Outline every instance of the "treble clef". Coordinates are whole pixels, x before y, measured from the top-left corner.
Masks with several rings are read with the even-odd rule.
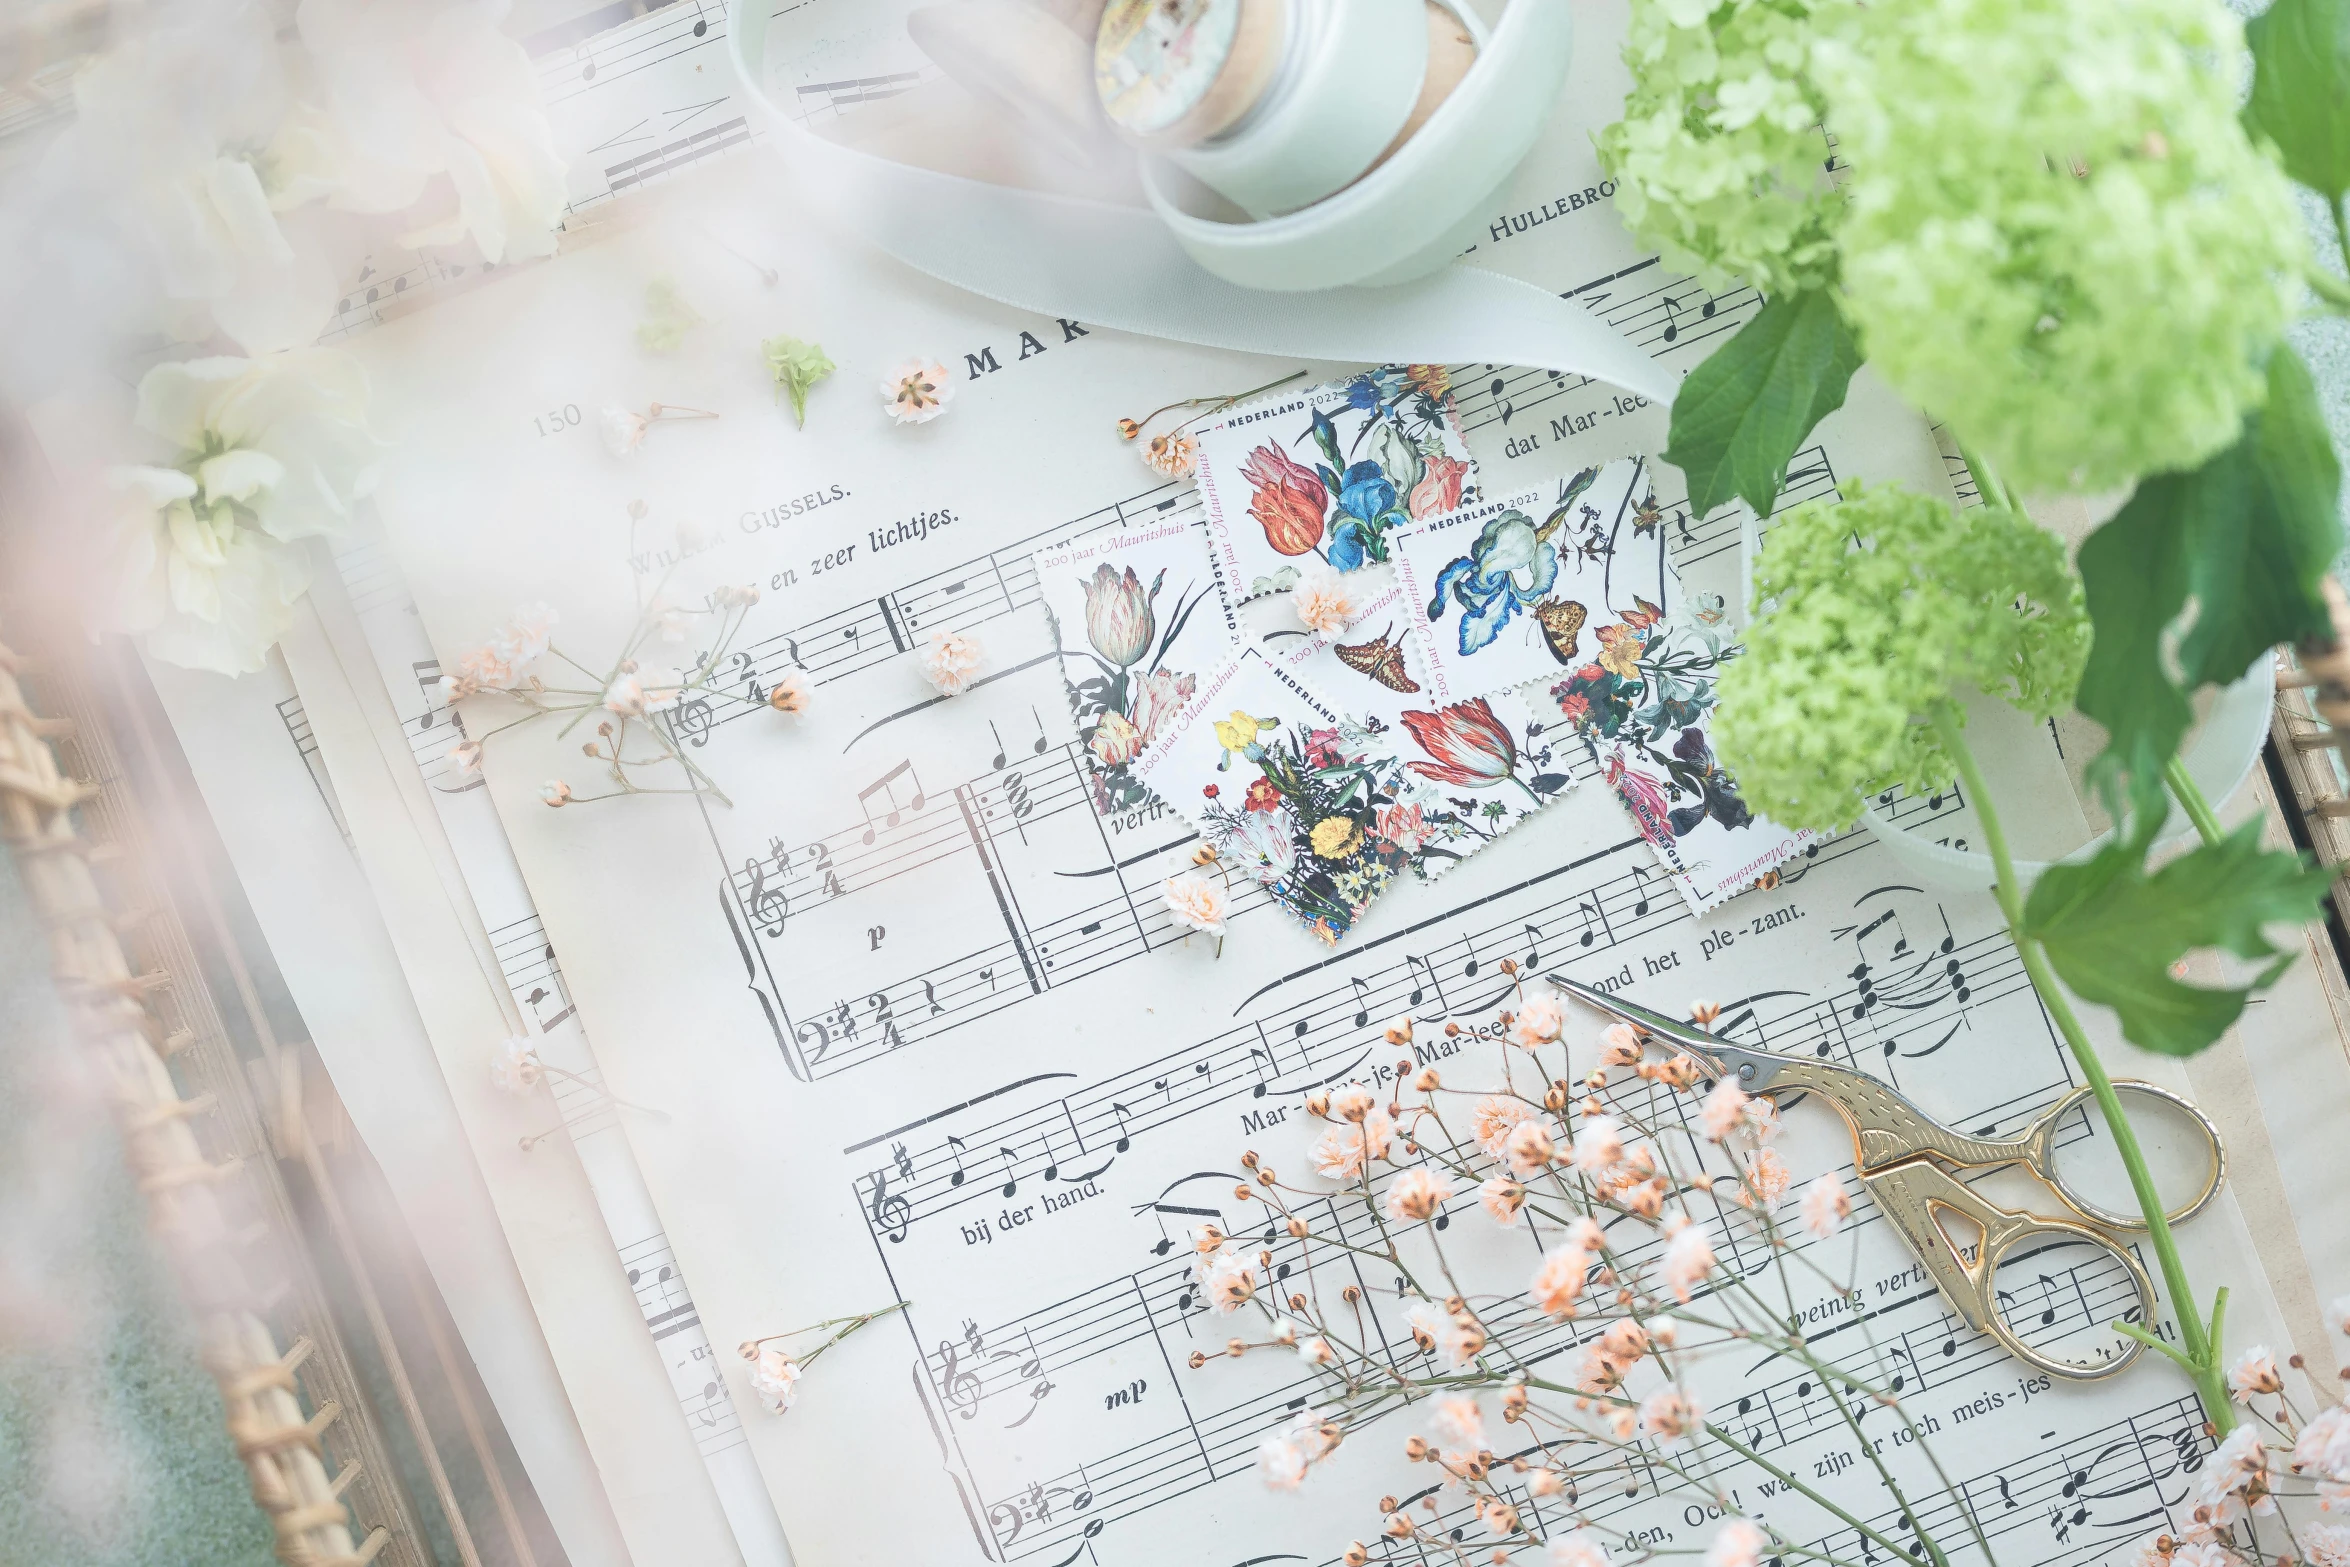
[[[910,1205],[904,1197],[888,1193],[888,1174],[886,1170],[875,1171],[873,1195],[869,1208],[869,1214],[875,1226],[891,1243],[903,1243],[910,1225],[911,1215]]]
[[[746,860],[744,869],[752,878],[747,904],[753,920],[764,927],[768,938],[778,938],[783,932],[788,912],[788,901],[783,889],[766,887],[762,862],[754,858]]]
[[[983,1393],[983,1385],[978,1375],[961,1365],[957,1349],[953,1341],[942,1339],[939,1346],[941,1360],[939,1390],[960,1417],[968,1420],[973,1418]]]

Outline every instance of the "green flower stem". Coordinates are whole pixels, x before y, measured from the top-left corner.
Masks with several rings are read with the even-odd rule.
[[[2206,846],[2215,846],[2223,840],[2224,832],[2211,805],[2191,776],[2178,756],[2174,754],[2165,767],[2165,780]]]
[[[2336,195],[2333,206],[2337,243],[2346,271],[2350,271],[2350,191]],[[2344,303],[2344,295],[2334,294],[2337,304]]]
[[[2235,1427],[2235,1415],[2219,1360],[2219,1338],[2207,1332],[2150,1170],[2111,1080],[2071,1006],[2040,944],[2025,935],[2022,887],[1985,780],[1962,735],[1961,716],[1954,704],[1946,703],[1933,715],[1937,735],[1956,763],[1962,781],[1974,803],[1997,873],[1995,892],[2008,924],[2010,937],[2041,1000],[2087,1080],[2127,1172],[2161,1268],[2165,1289],[2185,1342],[2185,1360],[2211,1423],[2222,1438]]]

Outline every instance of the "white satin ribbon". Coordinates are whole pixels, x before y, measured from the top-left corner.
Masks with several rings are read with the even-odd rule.
[[[773,148],[805,193],[887,253],[932,277],[1015,308],[1145,335],[1246,352],[1347,362],[1496,363],[1582,374],[1669,404],[1678,380],[1582,306],[1529,285],[1458,261],[1421,280],[1395,285],[1277,293],[1245,288],[1213,276],[1189,257],[1156,215],[1147,210],[986,183],[875,156],[820,137],[783,111],[764,90],[767,0],[748,0],[731,8],[728,49],[742,88]],[[1565,0],[1514,0],[1510,11],[1561,5]],[[1494,35],[1498,52],[1510,19]]]

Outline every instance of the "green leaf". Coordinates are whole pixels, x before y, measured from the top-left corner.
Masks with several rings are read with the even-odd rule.
[[[2291,959],[2268,941],[2261,928],[2268,922],[2300,923],[2312,918],[2332,878],[2328,870],[2307,867],[2296,853],[2260,849],[2258,822],[2247,822],[2216,844],[2200,846],[2147,876],[2142,861],[2162,818],[2159,811],[2141,814],[2142,832],[2117,838],[2085,864],[2048,867],[2034,886],[2025,906],[2024,935],[2040,942],[2065,985],[2082,999],[2114,1008],[2129,1041],[2158,1053],[2185,1057],[2210,1045],[2236,1019],[2251,991],[2270,985]],[[2277,957],[2246,989],[2204,988],[2173,979],[2169,967],[2192,950],[2219,946],[2247,959]]]
[[[2290,176],[2338,203],[2350,185],[2350,0],[2279,0],[2245,28],[2255,61],[2254,88],[2243,115],[2250,130],[2276,143]]]
[[[762,341],[761,348],[780,392],[789,396],[798,427],[805,428],[805,410],[808,393],[816,382],[831,374],[836,367],[819,345],[784,335]]]
[[[1692,511],[1702,516],[1735,496],[1746,500],[1758,516],[1768,517],[1791,458],[1820,420],[1843,405],[1850,378],[1862,361],[1861,348],[1826,289],[1814,288],[1769,300],[1753,319],[1688,375],[1674,401],[1665,459],[1685,472]]]
[[[2076,697],[2080,711],[2107,727],[2111,744],[2091,765],[2090,776],[2113,798],[2122,778],[2152,780],[2175,752],[2191,720],[2190,695],[2200,685],[2235,681],[2267,648],[2329,627],[2320,582],[2340,550],[2339,470],[2306,369],[2290,350],[2280,346],[2270,356],[2267,406],[2248,418],[2238,442],[2193,471],[2145,479],[2122,510],[2086,540],[2078,558],[2096,639]],[[2177,679],[2165,665],[2164,636],[2192,600],[2195,620],[2176,645]]]

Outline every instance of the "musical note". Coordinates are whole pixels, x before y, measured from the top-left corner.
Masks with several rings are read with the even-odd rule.
[[[1259,1079],[1252,1087],[1251,1098],[1262,1098],[1266,1091],[1267,1085],[1265,1080],[1273,1071],[1273,1063],[1269,1054],[1262,1047],[1252,1046],[1249,1049],[1250,1056],[1263,1064],[1257,1069]]]
[[[1541,964],[1540,945],[1543,935],[1539,927],[1528,921],[1523,927],[1529,936],[1529,945],[1524,964],[1527,969],[1539,969]]]
[[[921,981],[926,1001],[932,1016],[941,1015],[946,1009],[936,999],[934,983],[927,978]]]
[[[1678,336],[1677,315],[1681,305],[1667,294],[1662,301],[1667,313],[1667,323],[1662,334],[1663,340],[1668,343],[1675,342]]]
[[[1017,1194],[1017,1176],[1012,1173],[1017,1156],[1013,1149],[999,1145],[998,1151],[1004,1163],[1007,1178],[1000,1194],[1007,1199]]]
[[[1359,1029],[1367,1026],[1369,1018],[1369,988],[1366,981],[1355,976],[1348,981],[1357,991],[1356,999],[1363,1004],[1353,1016],[1353,1026]],[[1301,1019],[1300,1030],[1302,1034],[1303,1023]]]
[[[966,1175],[962,1162],[962,1156],[967,1147],[963,1140],[950,1134],[944,1139],[951,1149],[950,1157],[955,1165],[949,1179],[950,1188],[959,1188],[965,1183]]]
[[[1652,873],[1645,867],[1635,863],[1633,868],[1639,895],[1633,911],[1635,919],[1645,917],[1651,908],[1647,888],[1647,879]]]
[[[858,791],[858,802],[867,819],[860,841],[865,846],[874,845],[878,830],[896,829],[906,809],[919,813],[924,808],[925,798],[918,779],[914,777],[910,761],[902,761],[872,784]],[[907,780],[911,788],[911,800],[901,805],[897,798],[896,784],[901,778]],[[879,794],[888,809],[878,828],[874,825],[875,811],[872,798]]]
[[[993,720],[988,720],[988,726],[996,742],[996,751],[989,765],[991,770],[1001,770],[1007,765],[1008,757],[1002,738]]]
[[[1462,946],[1468,957],[1463,969],[1463,978],[1475,979],[1481,966],[1468,937],[1464,934],[1460,939]]]
[[[1407,971],[1418,969],[1424,977],[1424,983],[1417,983],[1409,994],[1408,1003],[1416,1015],[1429,991],[1433,990],[1440,1009],[1423,1020],[1430,1021],[1440,1020],[1449,1014],[1449,1003],[1444,996],[1441,985],[1429,960],[1423,957],[1406,955]]]
[[[1576,907],[1585,915],[1585,924],[1577,943],[1587,950],[1594,945],[1596,937],[1593,928],[1595,924],[1605,924],[1599,908],[1588,900],[1578,900]]]
[[[1130,1113],[1124,1105],[1113,1101],[1109,1107],[1119,1123],[1120,1134],[1114,1145],[1114,1152],[1122,1154],[1129,1150],[1131,1141],[1127,1120]]]

